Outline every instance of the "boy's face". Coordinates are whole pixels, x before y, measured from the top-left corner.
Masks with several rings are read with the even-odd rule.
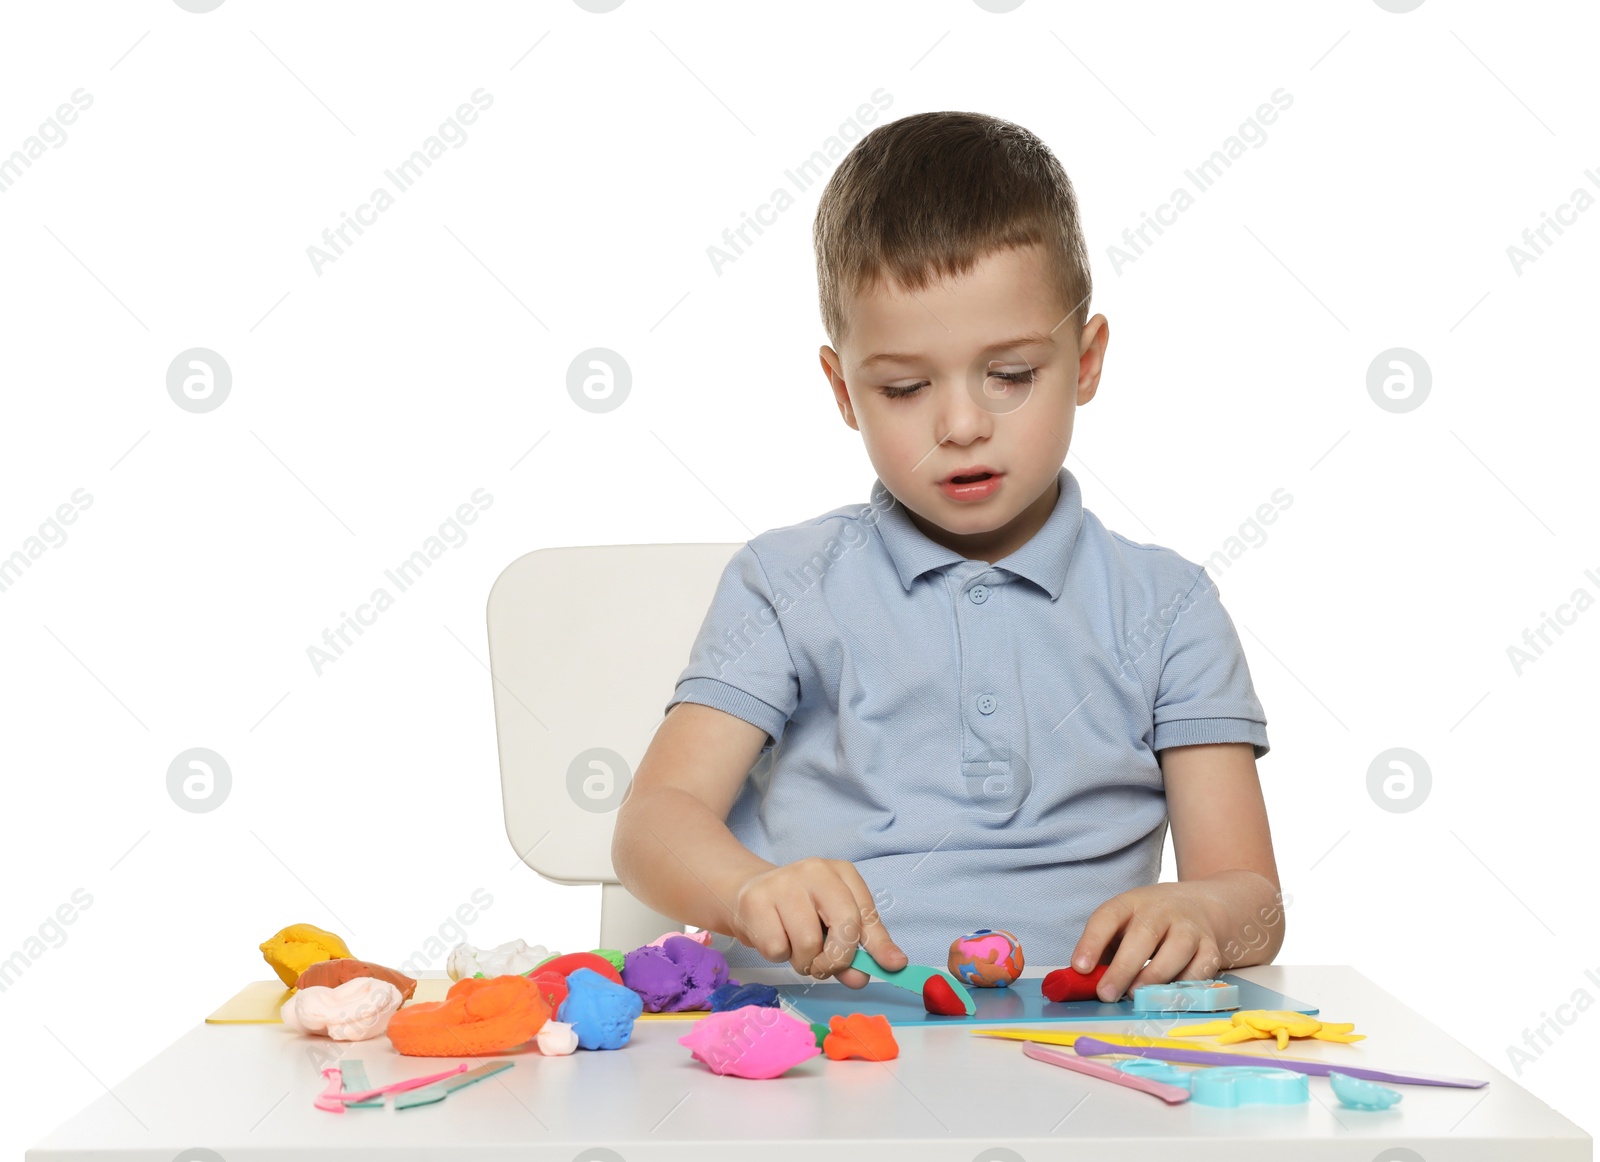
[[[850,330],[840,352],[823,345],[819,355],[846,424],[861,433],[875,471],[924,535],[970,558],[995,562],[1023,546],[1046,521],[1057,500],[1056,478],[1068,452],[1076,406],[1089,402],[1097,388],[1109,334],[1104,315],[1097,315],[1077,334],[1068,308],[1047,284],[1041,247],[1029,246],[989,254],[964,276],[913,294],[879,283],[848,303]],[[977,490],[962,491],[949,477],[977,465],[992,471],[996,478]]]

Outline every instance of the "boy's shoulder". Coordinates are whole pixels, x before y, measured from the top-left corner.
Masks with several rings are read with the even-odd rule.
[[[1138,541],[1108,528],[1086,508],[1084,514],[1085,531],[1093,530],[1094,536],[1125,574],[1141,582],[1154,594],[1180,595],[1189,591],[1199,580],[1205,569],[1202,565],[1163,545]]]
[[[781,561],[809,559],[817,553],[828,551],[830,546],[859,544],[866,533],[869,516],[878,512],[871,503],[853,502],[791,524],[768,529],[749,539],[747,546],[766,564]]]

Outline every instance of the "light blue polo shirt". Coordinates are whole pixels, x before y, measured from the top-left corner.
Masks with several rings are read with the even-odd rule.
[[[1078,480],[1063,466],[1057,503],[1039,532],[1015,553],[989,565],[927,539],[878,478],[868,500],[756,536],[738,550],[725,568],[672,698],[716,707],[762,728],[770,737],[729,812],[726,826],[750,851],[778,865],[814,855],[853,862],[870,888],[890,934],[915,964],[944,965],[951,940],[980,927],[1009,929],[1033,965],[1065,965],[1090,914],[1111,896],[1158,881],[1168,813],[1156,751],[1178,744],[1250,742],[1258,759],[1269,751],[1264,717],[1235,628],[1206,570],[1169,549],[1127,540],[1084,509]],[[719,934],[713,941],[734,966],[769,966],[756,951]]]

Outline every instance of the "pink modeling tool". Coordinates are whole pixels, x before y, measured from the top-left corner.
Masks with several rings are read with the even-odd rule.
[[[1234,1065],[1247,1064],[1270,1066],[1316,1076],[1325,1076],[1333,1071],[1364,1080],[1396,1084],[1407,1084],[1470,1088],[1482,1088],[1488,1081],[1433,1075],[1395,1072],[1338,1064],[1231,1052],[1169,1048],[1158,1046],[1113,1045],[1088,1036],[1079,1036],[1073,1044],[1074,1051],[1081,1056],[1097,1056],[1109,1054],[1125,1054],[1181,1063]]]
[[[1061,1050],[1030,1041],[1024,1041],[1023,1052],[1029,1057],[1156,1096],[1170,1104],[1178,1104],[1190,1100],[1191,1092],[1182,1087],[1159,1082],[1128,1073],[1100,1062],[1081,1059]]]
[[[362,1101],[385,1094],[401,1092],[425,1086],[455,1076],[468,1070],[469,1066],[463,1063],[452,1069],[432,1075],[418,1077],[370,1090],[353,1092],[341,1092],[342,1082],[341,1070],[337,1067],[330,1067],[321,1071],[324,1078],[328,1080],[328,1087],[314,1099],[316,1109],[344,1113],[346,1103]]]

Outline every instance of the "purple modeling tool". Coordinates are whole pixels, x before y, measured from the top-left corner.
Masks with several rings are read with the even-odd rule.
[[[1337,1064],[1217,1051],[1115,1045],[1087,1036],[1079,1036],[1073,1044],[1073,1051],[1081,1056],[1098,1056],[1110,1054],[1125,1054],[1181,1063],[1235,1065],[1245,1063],[1265,1065],[1315,1076],[1325,1076],[1335,1071],[1351,1077],[1376,1082],[1470,1088],[1482,1088],[1488,1081],[1423,1074],[1402,1073]]]

